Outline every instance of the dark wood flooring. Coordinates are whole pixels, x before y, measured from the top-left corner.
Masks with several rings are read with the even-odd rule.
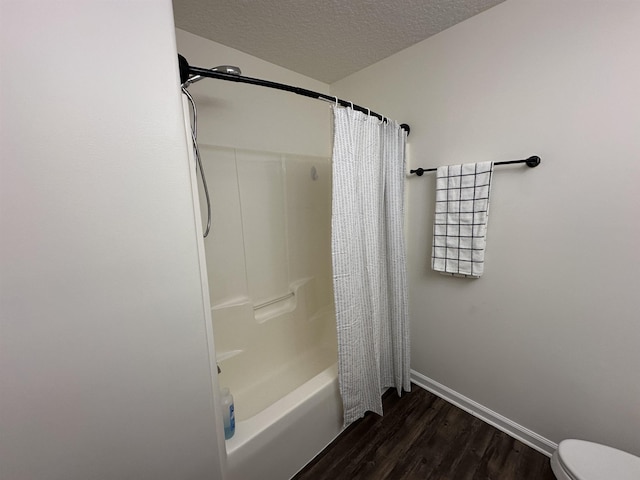
[[[479,480],[555,480],[547,457],[475,417],[417,386],[412,385],[412,391],[399,398],[395,391],[386,393],[383,400],[384,416],[380,417],[371,413],[351,425],[337,438],[295,476],[292,480],[384,480],[418,479]]]

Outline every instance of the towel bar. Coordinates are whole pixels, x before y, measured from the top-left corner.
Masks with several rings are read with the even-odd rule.
[[[526,163],[528,167],[533,168],[537,166],[541,163],[540,157],[536,156],[532,156],[526,159],[508,161],[494,162],[494,165],[501,165],[521,163]],[[436,171],[438,168],[430,168],[426,169],[422,168],[417,168],[419,169],[410,170],[410,174],[415,174],[421,177],[425,172]]]

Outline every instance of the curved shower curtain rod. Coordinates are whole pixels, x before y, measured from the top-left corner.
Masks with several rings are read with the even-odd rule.
[[[299,95],[334,103],[368,114],[384,121],[387,118],[382,115],[348,101],[321,93],[298,87],[250,77],[239,75],[232,73],[226,73],[199,67],[190,66],[188,62],[184,56],[178,55],[180,71],[180,80],[182,85],[188,80],[190,75],[198,75],[202,77],[215,78],[230,81],[255,85],[291,92]],[[409,134],[411,129],[408,124],[403,123],[399,126]]]

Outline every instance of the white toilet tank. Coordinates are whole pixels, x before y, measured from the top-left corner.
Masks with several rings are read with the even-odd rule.
[[[554,454],[551,460],[552,469],[557,478],[563,480],[640,480],[640,457],[603,445],[586,441],[570,439],[560,442],[558,449]]]

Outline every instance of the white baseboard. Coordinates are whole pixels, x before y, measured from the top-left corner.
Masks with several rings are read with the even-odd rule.
[[[411,382],[419,386],[480,419],[540,452],[550,457],[557,448],[557,444],[497,413],[463,395],[411,369]]]

